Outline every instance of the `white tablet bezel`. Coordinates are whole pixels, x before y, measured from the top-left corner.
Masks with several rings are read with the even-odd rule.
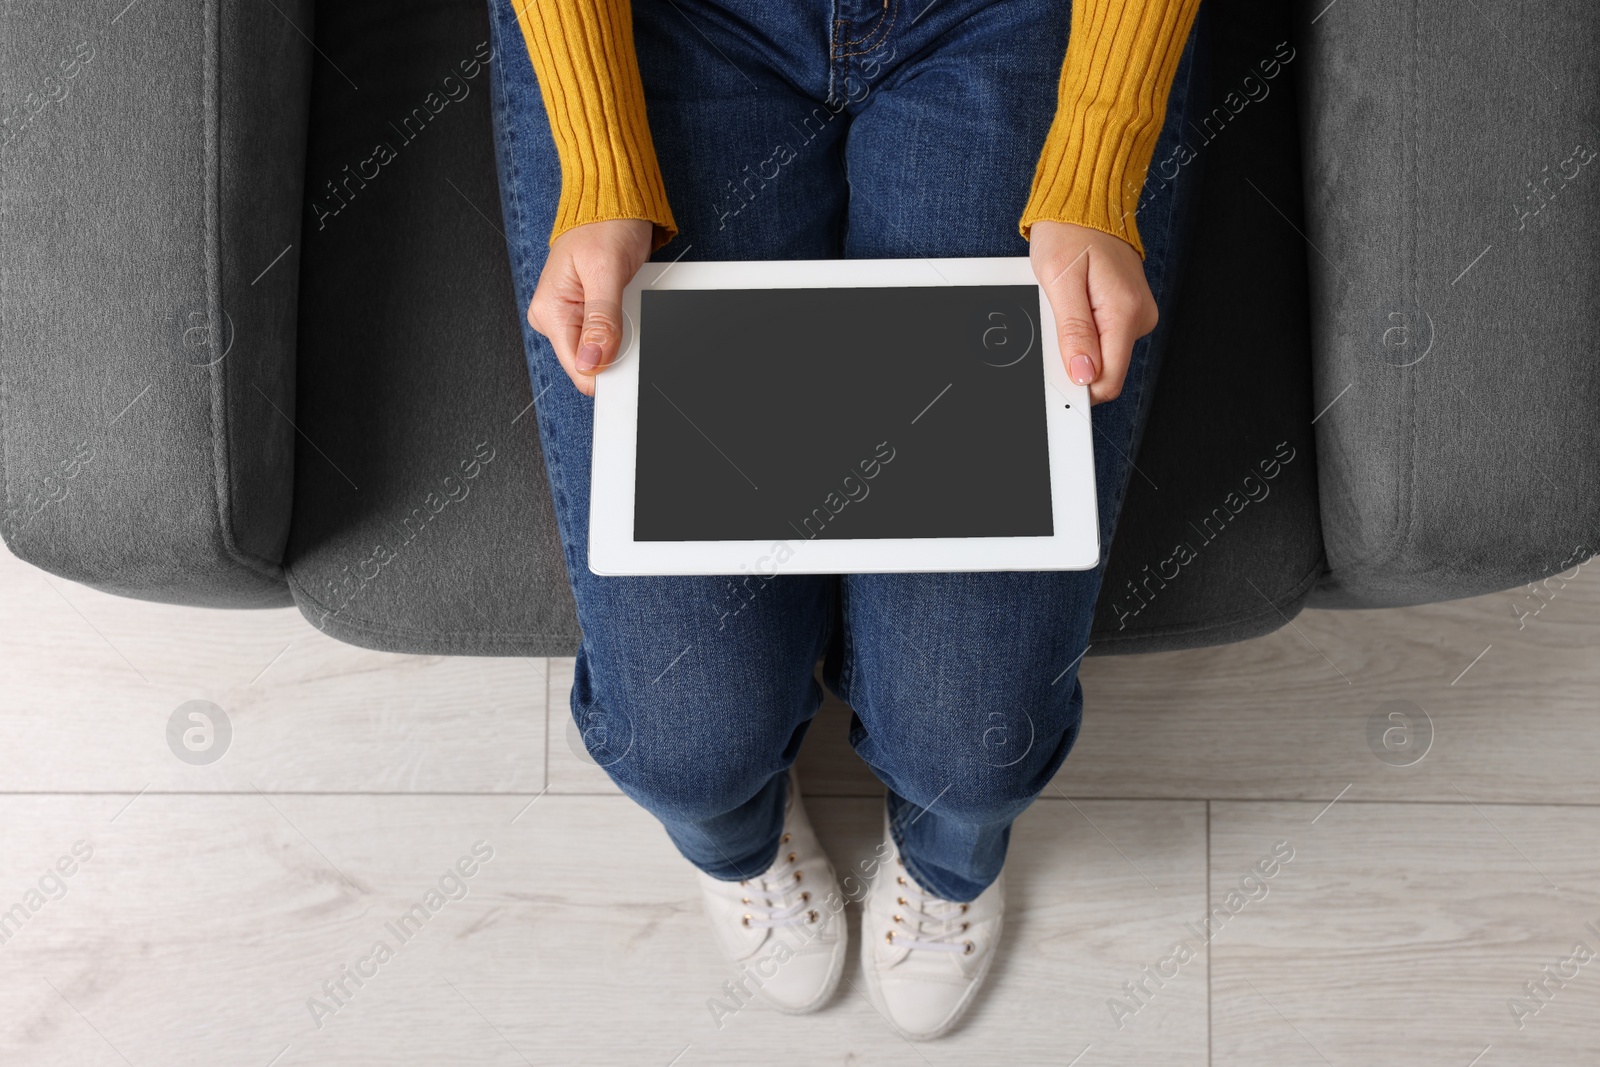
[[[1089,392],[1068,378],[1061,360],[1055,323],[1048,300],[1041,290],[1038,339],[1041,343],[1054,533],[1048,536],[814,539],[642,542],[633,540],[639,376],[641,290],[946,286],[1038,284],[1027,257],[981,258],[647,263],[624,291],[625,339],[616,362],[596,377],[588,561],[592,573],[604,576],[1022,570],[1081,570],[1094,568],[1100,556]]]

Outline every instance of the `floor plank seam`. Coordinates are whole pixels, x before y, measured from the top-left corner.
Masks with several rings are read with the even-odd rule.
[[[1209,942],[1206,946],[1207,978],[1206,984],[1207,990],[1207,1067],[1213,1066],[1213,1026],[1214,992],[1212,982],[1212,950]],[[1212,818],[1211,801],[1207,799],[1205,811],[1206,820],[1205,845],[1205,866],[1204,873],[1207,917],[1211,916],[1211,889],[1212,857],[1211,840]]]
[[[552,688],[550,678],[550,660],[547,656],[545,663],[546,668],[543,673],[545,682],[545,692],[543,716],[545,732],[544,757],[544,768],[542,782],[545,790],[549,792],[550,782],[550,752],[552,740],[551,736],[554,718],[551,714],[551,704]]]
[[[491,792],[463,790],[418,791],[320,790],[173,790],[124,788],[97,790],[0,790],[0,797],[73,797],[141,795],[152,796],[253,796],[400,797],[527,798],[545,795],[579,798],[605,797],[627,799],[625,795],[611,790],[571,791],[553,788],[534,790]],[[1130,803],[1206,803],[1323,804],[1322,798],[1286,797],[1186,797],[1080,794],[1061,794],[1057,796],[1039,796],[1035,802],[1086,801]],[[1600,809],[1600,802],[1484,800],[1475,801],[1427,800],[1400,798],[1344,799],[1339,802],[1348,805],[1398,805],[1448,807],[1471,807],[1475,804],[1502,807]],[[809,792],[807,797],[820,800],[880,800],[884,794],[881,790],[873,793],[835,793]]]

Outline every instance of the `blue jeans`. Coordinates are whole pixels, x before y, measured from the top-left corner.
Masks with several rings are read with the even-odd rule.
[[[600,578],[586,568],[593,403],[571,387],[548,342],[522,321],[538,425],[582,635],[570,705],[590,753],[626,794],[658,818],[683,856],[713,877],[739,881],[767,869],[777,854],[787,770],[823,698],[812,668],[823,657],[825,684],[854,708],[848,740],[886,787],[891,830],[904,862],[920,885],[946,900],[972,900],[1000,874],[1013,821],[1049,783],[1078,737],[1083,704],[1076,666],[1086,649],[1101,579],[1167,334],[1195,163],[1152,169],[1136,217],[1162,325],[1136,345],[1121,396],[1092,408],[1102,559],[1094,571]],[[716,260],[1027,255],[1017,225],[1052,116],[1071,17],[1067,2],[1043,0],[634,0],[633,23],[651,130],[680,234],[654,257]],[[511,0],[490,0],[495,61],[492,70],[497,162],[518,315],[523,317],[543,266],[561,183],[558,158]],[[1205,106],[1204,4],[1176,77],[1155,161],[1173,158],[1189,113]]]

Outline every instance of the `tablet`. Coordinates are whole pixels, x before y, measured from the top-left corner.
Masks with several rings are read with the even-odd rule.
[[[624,291],[625,337],[617,361],[596,377],[588,564],[598,575],[705,575],[1091,569],[1100,557],[1088,388],[1071,383],[1061,362],[1054,320],[1027,257],[1001,258],[648,263]]]

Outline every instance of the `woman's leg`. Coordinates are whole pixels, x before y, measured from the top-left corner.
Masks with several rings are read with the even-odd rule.
[[[1136,219],[1146,250],[1145,273],[1162,315],[1157,331],[1137,343],[1121,395],[1092,409],[1102,559],[1091,571],[848,575],[843,582],[846,628],[829,663],[828,683],[856,709],[850,741],[888,787],[891,831],[906,867],[925,889],[948,900],[971,901],[999,876],[1012,822],[1046,786],[1077,739],[1083,702],[1076,666],[1085,651],[1101,579],[1169,328],[1186,211],[1199,163],[1176,169],[1153,166]],[[1023,256],[1029,249],[1016,230],[1052,113],[1071,12],[1056,0],[945,0],[910,29],[903,53],[917,57],[892,71],[860,102],[846,151],[851,190],[846,247],[847,257]],[[1175,77],[1155,162],[1167,160],[1178,146],[1189,110],[1205,106],[1204,4]],[[923,419],[916,433],[952,432],[952,423]],[[959,506],[960,486],[952,486],[952,506]]]
[[[595,576],[586,565],[593,402],[572,388],[547,341],[524,322],[524,340],[542,444],[582,636],[571,706],[590,753],[627,794],[659,818],[684,856],[712,877],[737,881],[768,868],[776,855],[783,816],[785,775],[822,697],[811,675],[833,613],[836,580],[828,576],[647,578]],[[653,139],[681,235],[656,254],[658,259],[837,258],[846,192],[838,156],[844,124],[811,119],[817,101],[804,95],[805,61],[783,54],[788,46],[806,52],[808,32],[826,56],[826,19],[794,17],[794,27],[774,26],[777,17],[735,17],[728,3],[635,3],[634,26]],[[545,259],[560,183],[559,165],[538,86],[512,5],[523,0],[489,0],[496,58],[492,64],[497,162],[519,316],[528,305]],[[814,58],[810,81],[825,87],[826,63]],[[779,143],[789,145],[780,168],[773,159]],[[749,32],[756,23],[774,31],[770,37]]]

